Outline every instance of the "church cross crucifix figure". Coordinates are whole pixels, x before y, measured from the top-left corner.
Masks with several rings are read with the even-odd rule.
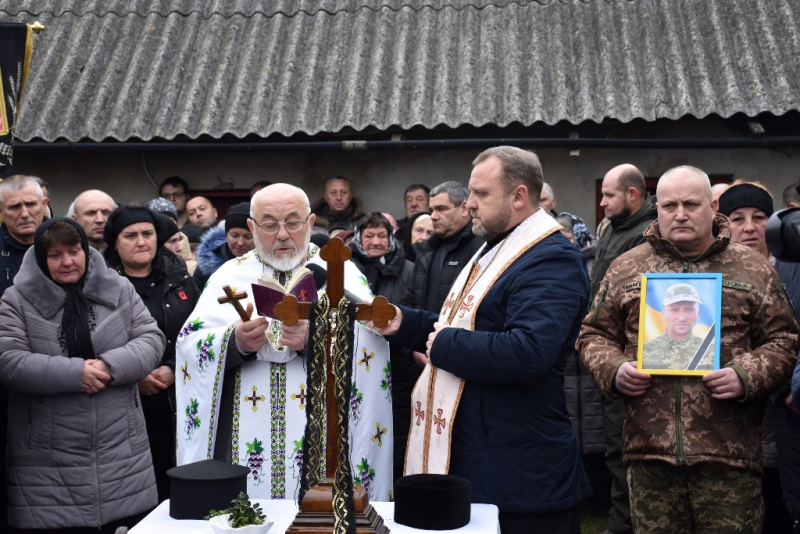
[[[370,371],[370,366],[369,361],[374,358],[374,353],[368,353],[366,347],[362,347],[363,354],[364,354],[363,358],[358,361],[359,365],[363,364],[365,366],[366,370],[366,371]]]
[[[437,434],[441,434],[443,429],[446,425],[446,418],[442,417],[443,410],[441,409],[437,409],[437,413],[434,417],[434,423],[437,428]]]
[[[306,397],[305,390],[305,385],[300,383],[300,393],[291,393],[291,399],[300,401],[299,407],[302,411],[305,407],[305,401]]]
[[[253,394],[251,397],[245,396],[243,400],[253,403],[252,409],[254,412],[257,411],[257,402],[260,401],[264,402],[267,398],[263,395],[257,395],[257,387],[253,385],[252,390]]]
[[[331,302],[331,309],[335,309],[344,295],[344,271],[345,261],[351,257],[351,250],[338,238],[332,238],[326,246],[321,249],[320,257],[327,262],[326,292]],[[326,346],[326,399],[327,421],[326,444],[326,477],[333,478],[338,466],[337,452],[338,446],[337,423],[338,403],[335,395],[334,378],[332,372],[333,367],[330,352],[330,330]],[[395,315],[395,308],[383,297],[376,297],[371,304],[357,303],[356,310],[356,319],[362,321],[371,321],[379,328],[385,327]],[[295,325],[299,319],[308,319],[312,303],[301,303],[292,295],[287,295],[274,307],[275,317],[288,326]]]
[[[447,314],[448,310],[453,307],[455,303],[454,296],[454,292],[451,292],[449,297],[444,303],[443,314]]]
[[[188,361],[185,361],[183,367],[182,365],[181,369],[183,376],[183,384],[185,385],[187,381],[187,380],[191,380],[191,375],[188,371]]]
[[[382,447],[382,439],[383,435],[387,433],[387,428],[385,428],[381,429],[380,423],[376,423],[376,434],[371,437],[372,441],[377,441],[378,445]]]
[[[414,416],[417,420],[416,422],[416,426],[420,426],[421,422],[424,420],[425,416],[425,411],[421,409],[421,403],[420,401],[416,401],[416,407],[414,412]]]
[[[223,286],[223,290],[227,296],[218,297],[218,302],[221,304],[229,303],[233,305],[243,322],[249,321],[250,317],[242,306],[239,301],[248,297],[247,292],[234,292],[231,287],[226,285],[227,286]]]
[[[460,318],[463,318],[465,313],[473,308],[474,304],[473,305],[474,295],[469,295],[465,301],[461,304],[459,309],[460,313]]]

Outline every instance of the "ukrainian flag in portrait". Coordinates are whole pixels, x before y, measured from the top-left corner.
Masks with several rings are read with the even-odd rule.
[[[678,280],[674,274],[669,275],[669,278],[656,278],[651,274],[644,274],[642,284],[647,280],[646,299],[646,306],[644,312],[644,330],[639,332],[644,338],[645,343],[664,333],[667,328],[662,316],[663,306],[663,297],[666,289],[678,282],[687,282],[697,289],[701,301],[700,308],[700,316],[693,329],[693,334],[698,337],[703,338],[715,322],[716,318],[716,305],[719,301],[719,292],[717,280],[713,278],[693,278],[689,280]]]
[[[641,278],[639,332],[637,359],[639,369],[646,369],[653,374],[701,376],[710,370],[696,368],[708,348],[713,347],[713,369],[719,369],[719,348],[722,292],[722,275],[718,273],[643,273]],[[648,369],[644,362],[644,345],[665,333],[666,324],[663,318],[664,301],[668,288],[670,293],[685,294],[688,300],[699,300],[699,316],[692,330],[693,336],[703,341],[694,357],[685,369]],[[676,295],[670,295],[673,303]]]

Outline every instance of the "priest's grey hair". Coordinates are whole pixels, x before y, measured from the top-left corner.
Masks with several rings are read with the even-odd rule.
[[[250,217],[255,218],[255,205],[265,197],[271,196],[281,190],[290,191],[302,199],[306,208],[307,215],[310,215],[311,211],[310,202],[306,193],[300,188],[290,184],[282,183],[276,183],[263,188],[255,193],[251,199],[250,212]]]

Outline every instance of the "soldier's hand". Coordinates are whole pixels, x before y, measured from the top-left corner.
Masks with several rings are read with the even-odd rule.
[[[712,371],[702,377],[702,380],[712,394],[712,398],[719,400],[739,399],[745,395],[745,387],[739,376],[733,368],[728,367]]]
[[[234,329],[235,340],[241,350],[246,353],[255,352],[265,345],[267,340],[265,333],[268,325],[267,318],[258,316],[248,321],[239,321]],[[247,313],[252,315],[253,307],[252,302],[247,305]]]
[[[282,344],[287,347],[296,350],[304,350],[308,336],[309,324],[309,320],[299,320],[294,326],[283,326],[281,341]]]
[[[630,362],[626,362],[619,367],[615,376],[615,385],[618,391],[625,395],[634,397],[643,395],[651,382],[651,378],[649,374],[637,369],[634,363]]]

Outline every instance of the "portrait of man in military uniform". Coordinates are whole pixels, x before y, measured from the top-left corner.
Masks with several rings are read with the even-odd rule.
[[[693,330],[701,314],[700,306],[703,304],[696,288],[689,283],[681,282],[669,286],[664,293],[662,315],[666,328],[664,333],[644,344],[642,365],[644,369],[658,369],[700,371],[713,369],[714,355],[714,331],[713,327],[706,336],[696,336]]]

